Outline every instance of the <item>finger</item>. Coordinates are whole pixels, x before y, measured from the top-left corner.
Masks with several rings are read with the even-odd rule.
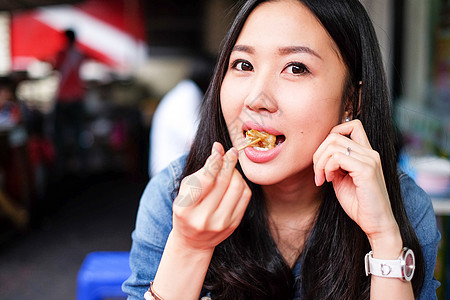
[[[222,145],[222,144],[218,142],[214,142],[212,148],[211,154],[217,153],[221,155],[222,157],[225,153],[224,149]]]
[[[316,151],[313,157],[313,162],[316,163],[317,157],[321,156],[322,153],[325,149],[329,143],[340,140],[351,140],[363,147],[372,150],[366,134],[363,127],[361,121],[357,120],[347,122],[343,123],[336,126],[330,131],[330,133],[321,144]],[[351,146],[356,149],[355,145]]]
[[[342,170],[350,173],[357,163],[362,164],[366,168],[362,174],[367,174],[369,169],[372,170],[381,169],[381,161],[378,152],[365,148],[364,148],[350,140],[347,140],[347,144],[352,146],[346,147],[346,145],[331,144],[326,148],[321,157],[316,158],[316,163],[314,166],[316,185],[321,185],[326,181],[333,181],[326,171],[326,166],[331,158],[337,159],[342,157],[346,158],[345,162],[354,164],[339,164]]]
[[[329,157],[324,166],[324,176],[326,181],[331,182],[335,179],[336,173],[337,172],[339,172],[341,176],[345,174],[346,171],[342,170],[341,165],[341,161],[338,159],[342,156],[338,153],[335,153]]]
[[[252,194],[251,189],[247,186],[246,186],[242,193],[240,198],[234,210],[232,218],[232,227],[235,228],[239,225],[246,211],[248,205],[250,201]]]
[[[347,137],[340,135],[342,134],[336,133],[330,133],[319,146],[317,150],[315,152],[313,156],[313,161],[314,165],[317,165],[319,159],[323,156],[325,152],[329,147],[331,145],[335,144],[339,144],[343,145],[346,143],[352,141]]]
[[[356,119],[348,122],[342,123],[334,127],[331,131],[331,133],[336,133],[348,137],[357,143],[361,145],[370,149],[372,149],[362,124],[360,120]]]
[[[327,162],[334,153],[343,153],[347,155],[363,161],[367,161],[369,159],[365,157],[368,151],[353,141],[347,138],[334,133],[329,135],[325,141],[321,144],[316,152],[313,157],[314,168],[316,185],[321,186],[326,179],[324,169]]]
[[[242,190],[239,192],[232,192],[233,190],[229,189],[230,193],[227,193],[224,197],[223,203],[226,203],[222,208],[222,202],[220,208],[217,212],[217,214],[222,214],[222,209],[223,207],[227,214],[223,216],[223,221],[226,223],[228,232],[230,234],[238,227],[241,222],[252,195],[251,191],[247,184],[243,180]],[[234,201],[228,201],[228,198]],[[234,202],[234,206],[230,203]]]
[[[340,146],[338,146],[334,144],[328,145],[328,143],[324,142],[319,148],[314,155],[313,162],[313,166],[315,177],[315,182],[317,186],[321,186],[326,180],[325,167],[328,161],[334,153],[338,151],[337,148],[343,148]]]
[[[213,182],[222,167],[224,153],[224,149],[222,145],[215,141],[212,147],[211,154],[206,161],[204,165],[199,171],[201,171],[202,175],[206,175],[210,177],[209,179]]]
[[[351,157],[345,154],[340,152],[336,152],[328,159],[324,168],[325,177],[328,182],[334,181],[337,176],[344,174],[349,174],[353,177],[353,173],[362,171],[367,168],[367,164],[364,162],[354,157]]]
[[[246,183],[239,172],[235,169],[233,172],[231,180],[229,185],[223,196],[221,201],[216,211],[222,217],[226,220],[230,221],[239,202],[243,194],[248,187]]]
[[[214,184],[215,180],[223,166],[223,161],[224,151],[223,146],[219,143],[215,142],[212,147],[211,154],[206,161],[203,167],[198,171],[193,174],[197,174],[203,182],[208,183],[208,186],[212,186]]]
[[[181,183],[179,193],[174,202],[175,205],[185,207],[197,204],[209,193],[214,186],[215,180],[223,165],[223,156],[222,158],[223,147],[218,143],[214,143],[211,153],[212,153],[208,158],[202,168],[196,172],[184,178]]]
[[[212,212],[216,210],[222,199],[230,184],[235,166],[237,162],[237,156],[238,154],[236,148],[232,148],[227,151],[223,157],[222,164],[221,168],[217,175],[215,179],[214,186],[211,190],[207,197],[209,201],[205,201],[205,205],[208,210]]]

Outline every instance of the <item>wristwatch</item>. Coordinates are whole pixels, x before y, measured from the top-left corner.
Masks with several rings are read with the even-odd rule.
[[[365,267],[366,277],[370,274],[381,277],[392,278],[399,278],[406,281],[410,281],[413,276],[415,268],[415,258],[414,254],[412,250],[405,247],[402,252],[399,258],[395,260],[389,260],[379,259],[373,258],[373,254],[372,251],[366,254],[365,259]]]

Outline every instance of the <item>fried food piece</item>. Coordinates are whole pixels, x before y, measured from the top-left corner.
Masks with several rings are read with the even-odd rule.
[[[250,142],[255,142],[255,144],[251,144],[261,148],[272,149],[275,147],[276,140],[276,136],[265,132],[261,132],[253,129],[251,129],[246,132],[246,139]],[[260,141],[256,142],[257,139],[260,139]]]

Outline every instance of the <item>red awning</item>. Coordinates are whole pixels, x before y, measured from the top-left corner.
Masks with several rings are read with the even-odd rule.
[[[63,5],[46,7],[18,13],[13,13],[11,24],[11,46],[12,64],[14,70],[24,70],[34,60],[52,61],[59,50],[63,47],[64,39],[62,32],[66,29],[71,28],[77,33],[77,45],[90,57],[113,67],[126,68],[140,64],[146,58],[146,50],[142,4],[140,0],[88,0],[82,3],[74,5]]]

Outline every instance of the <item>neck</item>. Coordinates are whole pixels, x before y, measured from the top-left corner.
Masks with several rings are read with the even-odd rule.
[[[288,265],[292,266],[298,256],[303,250],[304,244],[315,221],[316,215],[322,201],[321,193],[321,189],[314,184],[314,177],[310,175],[303,178],[296,177],[295,179],[268,186],[263,186],[266,202],[271,233],[281,253],[285,259]]]
[[[314,182],[314,178],[310,173],[301,177],[296,177],[292,179],[288,179],[282,182],[273,185],[263,186],[264,195],[266,200],[267,210],[270,218],[275,220],[280,219],[289,220],[302,218],[312,214],[315,215],[322,199],[321,194],[321,188],[316,186]]]

